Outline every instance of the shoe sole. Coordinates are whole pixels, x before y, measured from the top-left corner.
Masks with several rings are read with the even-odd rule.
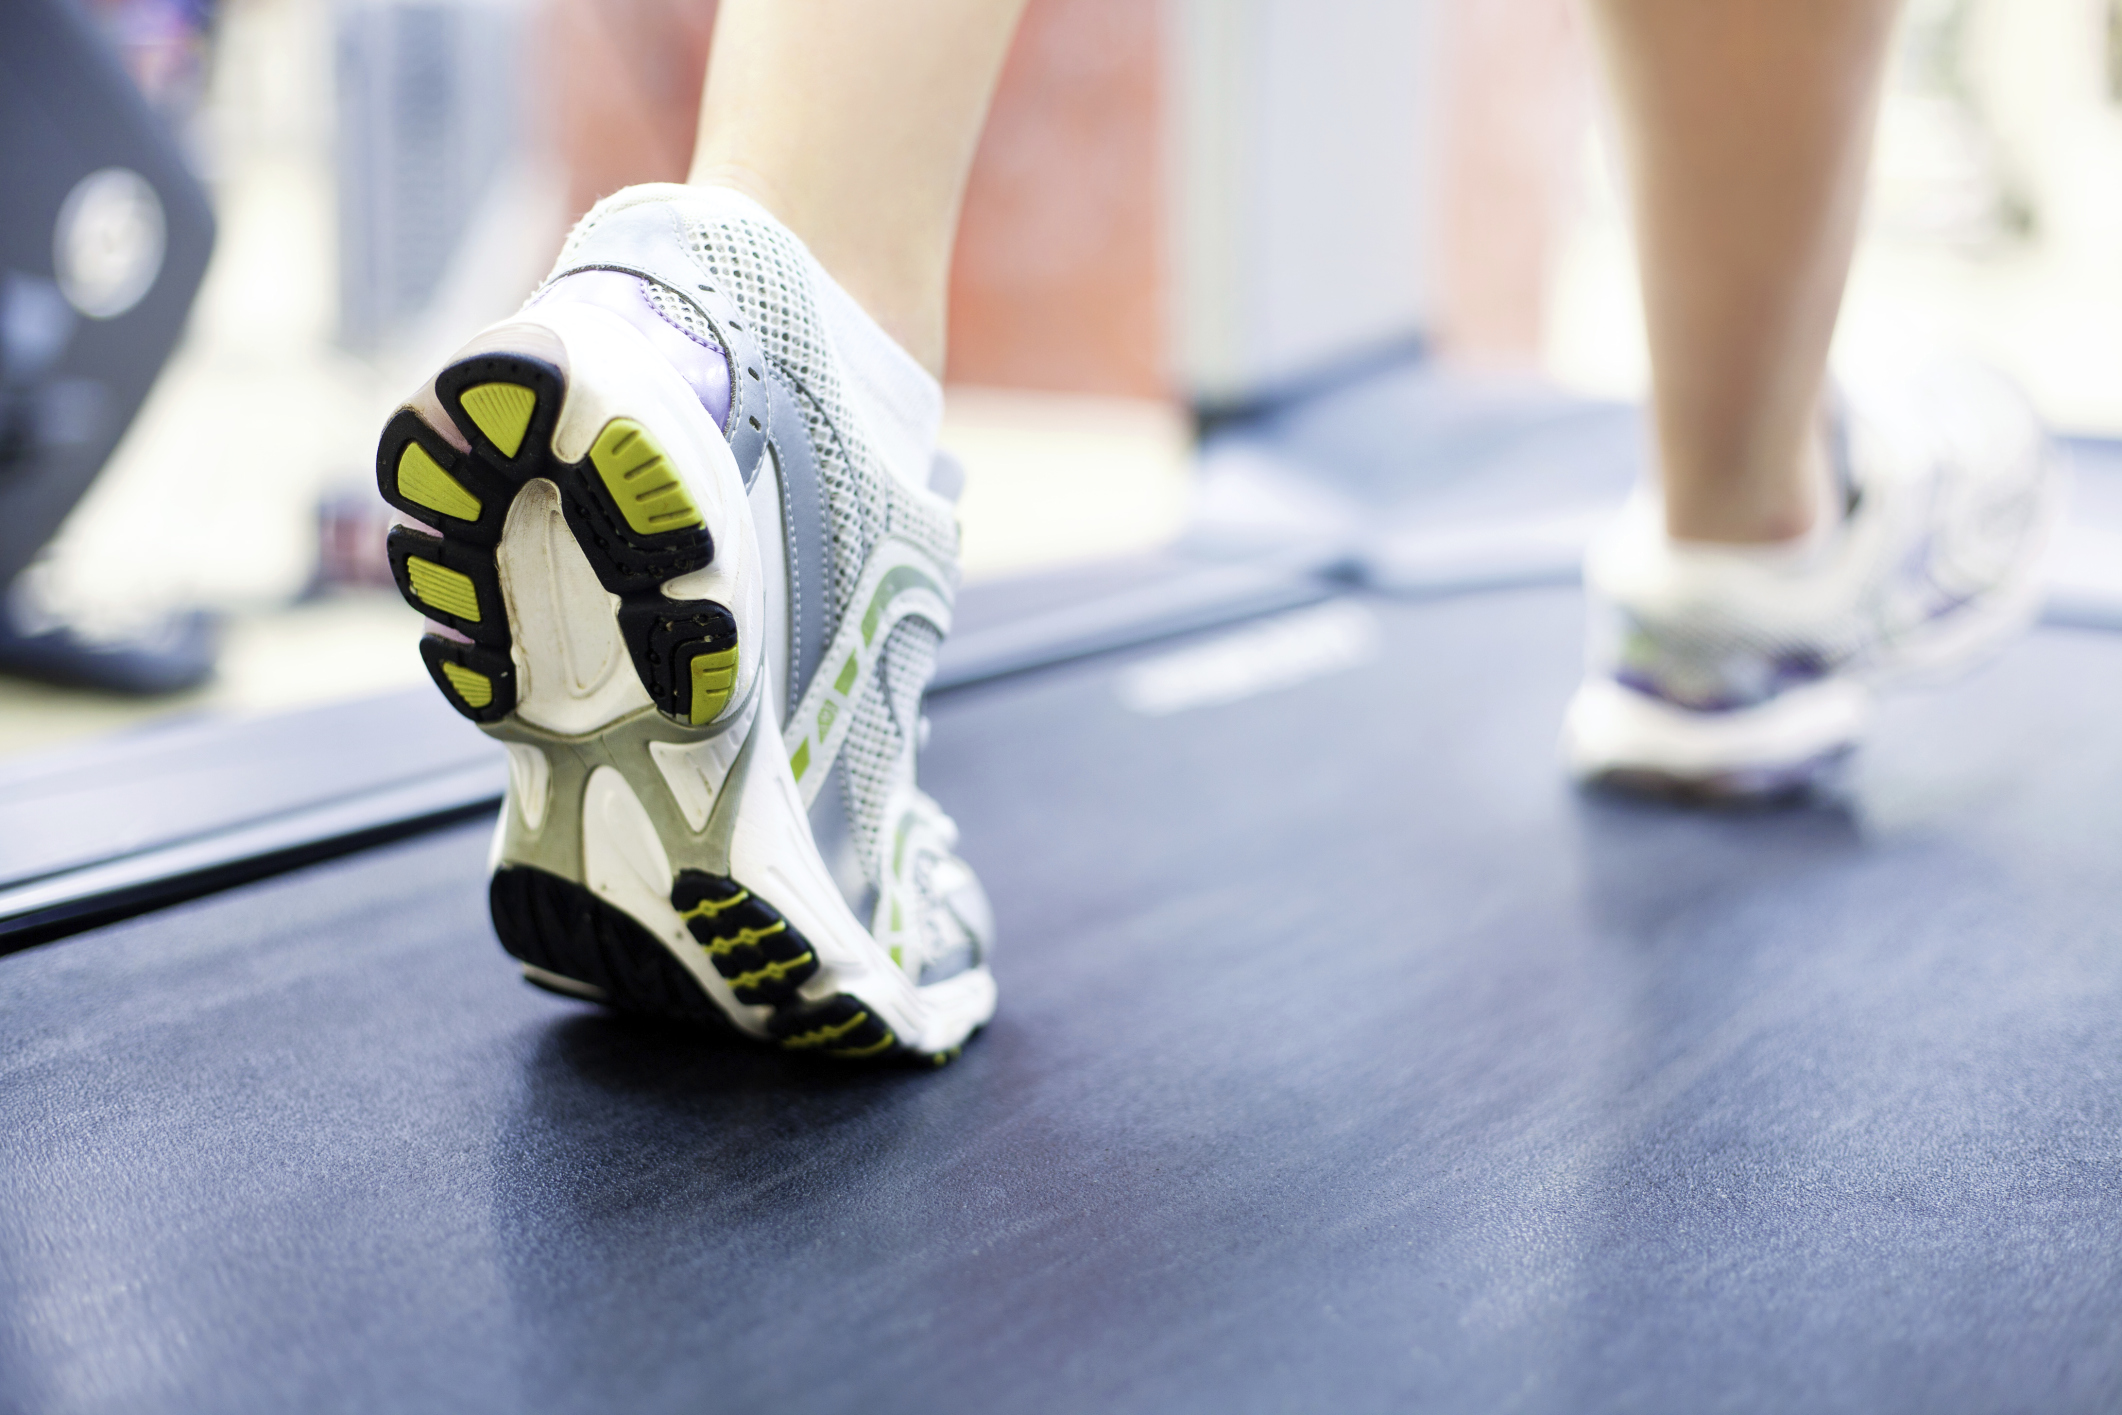
[[[606,422],[580,461],[565,462],[553,448],[569,385],[561,366],[526,354],[500,351],[459,358],[435,377],[434,399],[466,445],[463,450],[409,406],[392,417],[378,446],[378,484],[386,501],[433,531],[399,525],[388,536],[391,573],[407,602],[467,641],[427,633],[420,650],[437,687],[459,712],[512,746],[512,804],[535,789],[560,836],[576,828],[621,749],[683,751],[710,739],[737,683],[737,626],[729,607],[712,601],[665,599],[663,583],[715,564],[715,534],[645,422],[618,416]],[[852,1060],[911,1058],[940,1065],[963,1043],[931,1048],[910,1045],[876,1007],[850,992],[805,993],[822,968],[818,950],[786,914],[728,874],[688,866],[661,873],[669,893],[643,911],[683,921],[683,940],[652,928],[597,887],[593,834],[582,847],[581,871],[502,860],[489,885],[493,921],[503,946],[539,987],[623,1009],[734,1029],[791,1051]],[[527,492],[542,483],[553,488],[569,535],[606,595],[617,597],[614,618],[634,675],[651,704],[584,733],[557,733],[521,719],[518,652],[532,676],[543,670],[524,649],[502,562],[509,518]],[[653,831],[639,798],[658,783],[629,778],[602,791]],[[778,746],[770,725],[743,719],[721,729],[747,735]],[[665,841],[635,851],[634,877],[656,873],[638,858],[662,853]],[[527,823],[504,815],[501,834]],[[740,772],[721,784],[741,790]]]
[[[1695,804],[1730,804],[1771,801],[1800,795],[1815,784],[1852,749],[1870,712],[1870,693],[1859,684],[1835,679],[1788,692],[1762,707],[1715,713],[1696,712],[1662,702],[1607,678],[1592,678],[1579,686],[1566,711],[1562,747],[1568,774],[1586,786]]]

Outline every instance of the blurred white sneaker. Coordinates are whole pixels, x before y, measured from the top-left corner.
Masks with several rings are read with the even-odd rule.
[[[1799,545],[1759,548],[1674,541],[1664,533],[1662,505],[1641,491],[1589,548],[1585,576],[1591,607],[1587,676],[1569,706],[1562,740],[1566,766],[1581,781],[1685,799],[1750,799],[1795,793],[1858,742],[1880,688],[1942,678],[1972,664],[2030,625],[2040,606],[2039,562],[2064,498],[2065,465],[2023,397],[2004,379],[1979,367],[1955,365],[1934,369],[1898,387],[1845,400],[1836,417],[1834,460],[1844,498],[1839,520]]]
[[[491,904],[497,934],[534,984],[618,1007],[728,1023],[783,1048],[831,1056],[948,1058],[992,1014],[991,917],[977,881],[954,852],[955,827],[914,784],[920,701],[952,614],[958,540],[952,504],[929,488],[941,391],[766,211],[734,192],[651,185],[602,201],[574,230],[549,280],[520,313],[480,334],[390,421],[377,451],[382,494],[414,523],[391,532],[391,564],[402,593],[432,621],[421,651],[446,698],[510,749],[511,782],[494,846]]]

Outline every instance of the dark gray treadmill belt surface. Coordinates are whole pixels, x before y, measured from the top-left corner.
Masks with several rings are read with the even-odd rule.
[[[827,1071],[559,1001],[515,982],[484,921],[479,827],[376,849],[0,960],[0,1408],[15,1410],[1017,1410],[2099,1410],[2122,1401],[2122,637],[2048,629],[1950,692],[1895,704],[1839,803],[1719,817],[1577,797],[1554,774],[1553,732],[1581,650],[1577,594],[1543,590],[1371,606],[1381,650],[1369,665],[1221,707],[1144,718],[1120,706],[1112,657],[965,691],[939,702],[923,780],[958,816],[1001,915],[1003,1012],[957,1063],[937,1073]]]

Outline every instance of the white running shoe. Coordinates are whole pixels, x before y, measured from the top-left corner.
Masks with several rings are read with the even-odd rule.
[[[389,558],[402,593],[432,621],[420,650],[444,695],[509,749],[511,780],[493,848],[490,899],[497,934],[534,984],[618,1007],[728,1023],[783,1048],[833,1056],[947,1059],[994,1011],[991,914],[945,814],[914,785],[921,698],[950,619],[957,574],[955,510],[929,483],[941,390],[760,206],[732,192],[661,185],[628,189],[601,203],[575,228],[550,278],[518,315],[479,334],[388,423],[378,451],[382,495],[416,524],[392,531]]]
[[[2039,562],[2065,493],[2064,464],[2022,396],[2002,378],[1976,367],[1956,364],[1838,410],[1835,454],[1846,505],[1838,522],[1798,547],[1752,550],[1670,540],[1656,496],[1641,492],[1590,548],[1585,570],[1592,614],[1586,678],[1569,705],[1562,742],[1566,766],[1581,781],[1685,799],[1759,799],[1801,791],[1858,742],[1879,689],[1915,680],[1938,680],[1974,662],[2031,624],[2040,604]]]

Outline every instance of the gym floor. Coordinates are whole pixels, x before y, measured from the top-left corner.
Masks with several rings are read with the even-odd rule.
[[[1899,701],[1836,789],[1791,809],[1708,815],[1573,793],[1554,769],[1554,724],[1575,676],[1583,606],[1568,586],[1406,600],[1348,597],[1297,614],[1336,616],[1343,649],[1253,693],[1185,703],[1156,688],[1174,654],[1257,654],[1259,625],[1093,659],[938,696],[923,781],[954,813],[999,909],[1003,1012],[940,1073],[821,1070],[715,1037],[612,1017],[523,987],[489,935],[482,890],[483,822],[360,854],[37,947],[1,961],[0,1121],[13,1138],[0,1177],[0,1371],[20,1408],[1027,1410],[2099,1410],[2122,1396],[2122,1221],[2111,1076],[2122,1040],[2116,801],[2122,801],[2122,636],[2047,628],[1951,691]]]

